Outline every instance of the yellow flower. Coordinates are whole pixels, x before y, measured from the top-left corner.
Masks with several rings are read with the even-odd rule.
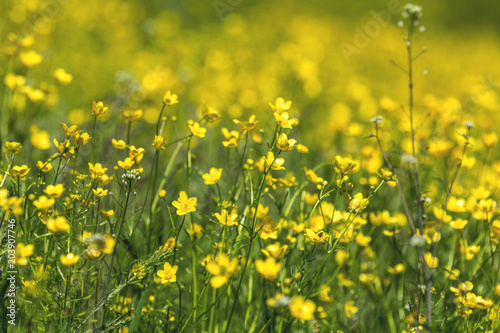
[[[44,191],[49,197],[54,198],[59,198],[62,194],[64,192],[64,188],[63,184],[59,184],[55,185],[48,185]]]
[[[296,146],[297,141],[294,139],[288,139],[287,135],[284,133],[279,134],[281,135],[276,134],[277,140],[276,144],[277,148],[285,152],[287,152],[293,150]]]
[[[24,76],[16,75],[12,73],[10,73],[5,76],[4,81],[5,85],[11,90],[15,91],[16,90],[22,90],[25,86],[26,82],[26,78]]]
[[[368,198],[364,198],[362,194],[363,193],[358,193],[353,196],[349,202],[348,206],[348,210],[350,211],[359,212],[363,210],[368,206],[369,202]]]
[[[285,101],[282,97],[278,97],[275,102],[275,104],[269,103],[269,104],[274,112],[280,114],[284,112],[284,111],[288,111],[290,109],[292,102],[290,101]]]
[[[205,267],[209,273],[213,275],[210,280],[211,286],[216,289],[221,287],[228,282],[231,277],[235,274],[238,268],[238,259],[234,258],[232,260],[224,253],[220,252],[217,256],[205,264]]]
[[[457,288],[452,286],[449,288],[456,296],[465,295],[473,289],[473,285],[472,282],[468,281],[466,281],[461,283],[460,283]]]
[[[27,165],[22,165],[24,166],[14,166],[9,172],[10,175],[15,178],[23,178],[27,175],[30,170]]]
[[[109,108],[103,105],[105,104],[101,101],[97,102],[97,104],[94,100],[91,112],[94,116],[98,117],[102,115],[108,111],[109,109]]]
[[[37,164],[37,166],[42,172],[46,172],[50,171],[53,167],[51,163],[50,162],[46,162],[38,161]]]
[[[268,156],[264,158],[264,160],[268,167],[269,167],[273,170],[277,171],[278,170],[285,170],[285,166],[284,168],[283,165],[285,161],[283,158],[275,158],[273,152],[269,151],[267,155]]]
[[[175,104],[178,103],[178,96],[175,94],[171,94],[170,90],[169,92],[168,90],[163,96],[163,100],[164,104],[170,106]]]
[[[15,154],[19,154],[21,151],[22,153],[23,146],[18,142],[12,142],[6,141],[5,145],[4,146],[7,150],[10,153]]]
[[[344,311],[347,317],[351,318],[353,316],[358,312],[358,308],[354,305],[354,301],[348,301],[348,302],[344,304]]]
[[[74,136],[74,140],[75,144],[79,145],[83,145],[87,143],[91,138],[89,134],[88,133],[84,133],[80,134],[78,133]]]
[[[129,109],[127,109],[122,111],[122,114],[127,122],[131,123],[137,121],[143,115],[143,111],[139,109],[137,110]]]
[[[54,70],[53,75],[57,82],[62,85],[67,85],[73,80],[73,76],[65,71],[63,68],[56,68],[58,69]]]
[[[324,179],[318,176],[312,169],[308,169],[307,167],[304,167],[306,176],[308,180],[312,183],[317,184],[321,183],[325,180]]]
[[[67,221],[65,217],[61,216],[60,216],[56,218],[49,218],[46,222],[47,229],[55,233],[60,232],[69,232],[70,228],[70,226]]]
[[[458,218],[458,219],[452,221],[448,224],[454,229],[460,230],[463,229],[468,223],[468,221],[467,220]]]
[[[107,195],[108,194],[108,190],[106,188],[106,190],[102,188],[98,187],[100,188],[94,189],[92,190],[95,196],[96,195],[98,197],[103,197]]]
[[[185,191],[181,191],[179,195],[179,197],[177,201],[173,201],[172,204],[177,210],[177,215],[185,215],[191,212],[197,211],[196,210],[197,199],[196,197],[188,198],[186,193]]]
[[[43,210],[50,208],[55,203],[55,199],[54,198],[50,198],[50,199],[43,195],[38,198],[38,199],[33,201],[33,205],[38,209]]]
[[[207,106],[207,105],[204,100],[202,108],[202,113],[205,119],[210,123],[214,122],[220,118],[220,116],[218,112],[212,108]]]
[[[317,243],[327,242],[329,240],[330,236],[329,234],[323,231],[318,231],[316,234],[313,230],[309,229],[306,229],[305,232],[305,236],[309,238],[312,242]]]
[[[112,144],[114,148],[121,150],[126,148],[127,146],[128,145],[124,142],[126,141],[120,140],[112,139]]]
[[[127,170],[131,168],[135,163],[135,161],[129,157],[128,157],[123,161],[119,161],[117,162],[118,166],[122,168],[123,169]]]
[[[231,226],[237,224],[236,220],[238,216],[236,210],[232,210],[230,214],[226,209],[222,209],[221,213],[215,213],[214,215],[220,223],[227,226]]]
[[[314,302],[310,300],[306,300],[303,296],[298,295],[293,297],[290,302],[289,307],[290,312],[293,317],[300,320],[309,320],[313,319],[314,315],[314,311],[316,310],[316,306]]]
[[[172,238],[167,239],[166,243],[162,246],[159,247],[159,250],[162,251],[162,250],[167,251],[173,249],[174,249],[176,241],[175,242],[175,238],[171,237]],[[183,245],[178,242],[177,243],[177,247],[181,247]]]
[[[424,254],[424,259],[427,264],[428,267],[430,268],[434,268],[438,267],[438,258],[433,256],[432,253],[428,252]]]
[[[63,131],[65,135],[70,136],[74,136],[80,132],[77,125],[73,125],[69,127],[64,123],[62,123],[61,126]]]
[[[388,267],[387,270],[390,273],[394,275],[396,275],[402,272],[405,268],[406,267],[402,264],[398,264],[393,267]]]
[[[67,266],[71,266],[75,264],[79,261],[80,257],[80,255],[75,255],[71,252],[66,255],[62,255],[60,256],[60,260],[62,264]]]
[[[42,55],[35,51],[31,50],[27,51],[25,51],[20,53],[20,59],[23,64],[28,67],[32,67],[42,62],[43,58]]]
[[[208,185],[214,185],[218,183],[221,177],[223,169],[221,168],[211,168],[209,172],[202,175],[203,180],[204,178],[204,183]]]
[[[158,269],[157,274],[161,279],[161,283],[163,284],[172,282],[176,282],[176,274],[178,269],[178,265],[171,266],[171,264],[167,262],[165,262],[163,270],[159,270]]]
[[[164,198],[166,195],[166,190],[162,189],[158,192],[158,196],[161,198]]]
[[[38,103],[46,99],[46,95],[45,92],[39,89],[33,89],[32,87],[26,86],[28,87],[25,87],[24,91],[30,100],[34,103]]]
[[[114,216],[114,210],[110,210],[106,211],[104,210],[100,210],[100,214],[103,219],[108,220],[113,216]]]
[[[335,158],[334,162],[334,166],[335,170],[338,174],[347,175],[352,173],[356,173],[359,169],[358,163],[357,163],[349,157],[342,157],[338,155]]]
[[[168,141],[166,140],[161,136],[155,135],[155,136],[154,140],[152,144],[156,150],[165,149],[165,147]]]
[[[243,135],[247,133],[247,132],[251,132],[256,127],[259,122],[255,119],[256,117],[257,116],[254,115],[250,116],[249,121],[246,123],[237,119],[234,119],[233,121],[242,131],[241,135]]]
[[[107,168],[103,168],[101,163],[97,163],[93,164],[89,162],[88,164],[89,166],[89,171],[92,177],[92,179],[99,179],[101,176],[105,174],[105,173],[108,169]]]
[[[33,125],[30,128],[30,141],[33,146],[34,147],[38,149],[43,150],[49,149],[51,145],[50,138],[48,131],[42,130],[40,130],[37,126]]]
[[[223,146],[227,148],[233,148],[238,147],[240,139],[240,133],[236,131],[228,131],[227,128],[222,128],[222,134],[224,138],[222,142]]]
[[[189,120],[188,122],[188,126],[190,130],[193,135],[201,138],[205,137],[206,129],[206,128],[199,126],[201,125],[197,122],[192,121],[194,120]]]
[[[278,262],[272,257],[268,257],[264,260],[260,259],[256,260],[255,265],[257,272],[262,275],[265,279],[272,281],[276,280],[278,276],[278,274],[282,267],[282,263]]]
[[[482,137],[483,144],[486,149],[491,149],[497,144],[498,140],[498,136],[495,132],[492,132],[488,133],[484,133]]]
[[[333,303],[333,299],[330,295],[331,289],[331,287],[324,284],[323,283],[320,287],[320,289],[318,297],[320,300],[326,303]]]
[[[272,257],[276,259],[282,259],[284,256],[288,248],[288,245],[285,245],[281,246],[280,242],[275,242],[277,243],[267,245],[266,249],[261,249],[261,252],[267,256],[265,257]]]
[[[289,119],[289,114],[286,112],[279,113],[275,112],[274,115],[279,126],[283,128],[292,129],[293,126],[297,126],[299,124],[299,120],[296,118]]]
[[[302,144],[298,144],[297,147],[298,152],[304,154],[309,153],[309,148]]]
[[[17,265],[24,266],[28,264],[28,259],[26,258],[30,256],[33,254],[34,250],[34,246],[35,245],[31,244],[25,246],[23,243],[19,243],[16,245],[15,252],[15,264]]]

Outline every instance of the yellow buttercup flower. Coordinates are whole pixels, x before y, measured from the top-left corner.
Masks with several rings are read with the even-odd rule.
[[[41,150],[45,150],[50,148],[51,147],[50,136],[47,130],[40,130],[37,126],[33,125],[31,126],[30,127],[30,141],[33,146],[34,147]]]
[[[348,205],[348,209],[349,211],[360,212],[366,208],[368,206],[369,202],[368,198],[364,198],[362,193],[356,193],[350,200]]]
[[[359,163],[357,163],[349,157],[342,157],[338,155],[335,158],[334,162],[334,166],[335,170],[338,174],[347,175],[351,174],[352,173],[356,173],[359,169]]]
[[[255,115],[251,115],[247,123],[244,122],[237,119],[234,119],[233,121],[242,131],[241,135],[243,135],[247,133],[247,132],[251,132],[256,127],[259,122],[259,121],[256,120],[256,116]]]
[[[205,267],[209,273],[213,275],[210,280],[211,286],[216,289],[221,287],[228,282],[231,277],[235,274],[238,268],[238,259],[234,258],[231,260],[226,254],[221,252],[217,256],[206,263]]]
[[[199,126],[201,125],[197,122],[192,121],[194,120],[189,120],[188,122],[188,126],[191,132],[194,136],[202,138],[205,137],[206,129],[206,128]]]
[[[73,125],[69,127],[64,123],[62,123],[61,126],[63,131],[65,135],[70,136],[74,136],[80,132],[78,127],[77,125]]]
[[[276,262],[276,259],[272,257],[268,257],[264,260],[259,259],[255,261],[255,265],[257,272],[262,275],[265,279],[272,281],[276,280],[280,271],[282,267],[282,263],[278,262]]]
[[[65,71],[63,68],[56,68],[58,69],[54,70],[53,75],[57,82],[62,85],[67,85],[73,80],[73,76]]]
[[[112,139],[112,144],[114,148],[121,150],[126,148],[127,146],[128,145],[124,142],[126,141],[120,140]]]
[[[80,255],[75,255],[71,252],[66,255],[62,255],[60,256],[60,260],[63,265],[70,266],[74,265],[79,261],[80,257]]]
[[[313,319],[314,315],[314,311],[316,310],[316,306],[314,302],[310,300],[306,300],[303,296],[298,295],[293,297],[290,302],[289,307],[290,312],[293,317],[300,320],[309,320]]]
[[[107,210],[109,211],[104,210],[100,210],[100,214],[103,219],[108,220],[113,216],[114,216],[114,210]]]
[[[348,318],[350,318],[355,315],[358,311],[360,309],[354,305],[354,301],[349,301],[344,304],[344,312]]]
[[[39,161],[37,162],[37,166],[43,173],[50,171],[53,167],[51,163],[49,162],[45,162]]]
[[[220,118],[220,114],[215,110],[207,105],[204,100],[202,108],[202,113],[205,119],[210,123],[214,122]]]
[[[324,284],[323,284],[321,285],[320,286],[320,290],[318,296],[318,298],[322,301],[326,303],[333,303],[333,299],[330,294],[331,290],[331,287]]]
[[[218,183],[221,177],[223,169],[221,168],[211,168],[209,172],[202,175],[203,180],[204,178],[204,183],[208,185],[214,185]]]
[[[65,217],[61,216],[60,216],[56,218],[49,218],[46,222],[47,229],[55,233],[60,232],[69,232],[70,228],[70,226]]]
[[[222,128],[222,134],[224,138],[222,142],[223,146],[227,148],[233,148],[238,147],[240,139],[240,133],[237,131],[230,131],[226,129],[228,128]]]
[[[289,116],[288,112],[283,112],[280,114],[276,112],[274,114],[277,124],[283,128],[292,129],[293,126],[297,126],[299,123],[299,119],[295,118],[290,119]]]
[[[166,190],[162,189],[158,192],[158,196],[161,198],[164,198],[166,195]]]
[[[139,109],[135,110],[132,109],[122,110],[122,114],[126,121],[127,122],[131,123],[136,121],[143,116],[143,111]]]
[[[393,267],[388,267],[387,270],[390,273],[394,275],[396,275],[404,271],[405,267],[403,264],[398,264]]]
[[[156,150],[165,149],[165,147],[168,141],[166,140],[161,136],[155,135],[155,137],[152,144]]]
[[[215,213],[214,215],[220,223],[227,226],[231,226],[237,224],[236,220],[238,216],[236,210],[232,210],[230,214],[226,209],[222,209],[221,213]]]
[[[17,142],[12,142],[6,141],[4,146],[7,150],[10,153],[14,154],[18,154],[21,152],[22,152],[23,147],[21,143]]]
[[[5,85],[12,91],[21,90],[25,87],[26,82],[26,78],[24,76],[13,74],[15,73],[9,73],[5,76],[4,81]]]
[[[191,212],[197,211],[196,210],[197,199],[196,197],[188,198],[186,193],[185,191],[181,191],[179,195],[179,196],[178,200],[172,202],[172,204],[177,210],[177,215],[185,215]]]
[[[14,166],[9,172],[10,175],[15,178],[23,178],[27,175],[30,170],[27,165],[23,165],[21,166]]]
[[[97,163],[93,164],[89,162],[88,164],[89,168],[89,171],[92,177],[92,179],[97,179],[101,176],[105,174],[105,173],[108,169],[107,168],[103,168],[101,163]]]
[[[277,139],[276,143],[276,147],[281,150],[285,152],[287,152],[293,150],[296,146],[297,141],[294,139],[288,139],[287,135],[284,133],[279,134],[281,135],[276,134]]]
[[[288,245],[284,245],[282,246],[280,242],[278,242],[271,244],[267,245],[265,249],[261,249],[261,252],[267,256],[265,257],[272,257],[276,259],[282,259],[284,256],[288,248]]]
[[[100,188],[100,187],[96,189],[94,189],[92,190],[95,196],[96,195],[98,197],[102,197],[107,195],[108,194],[108,190],[106,189]]]
[[[108,111],[109,109],[109,108],[103,105],[105,104],[101,101],[97,102],[97,104],[94,100],[91,112],[94,116],[98,117],[102,115]]]
[[[173,94],[169,91],[167,91],[163,96],[163,103],[166,105],[170,106],[175,104],[179,102],[178,100],[178,96],[175,94]]]
[[[459,284],[458,287],[454,287],[452,286],[449,288],[456,296],[465,295],[473,289],[473,283],[469,281],[466,281]]]
[[[312,169],[308,169],[307,167],[304,167],[306,176],[307,178],[311,183],[318,184],[322,183],[324,180],[323,178],[318,176]]]
[[[50,208],[55,203],[55,199],[53,198],[47,198],[47,197],[43,195],[38,198],[38,199],[33,201],[33,205],[38,209],[43,210]]]
[[[314,243],[319,243],[326,242],[329,240],[330,236],[327,232],[323,231],[314,232],[313,230],[308,228],[308,229],[305,230],[305,236],[309,239]]]
[[[171,266],[171,264],[167,262],[165,262],[163,271],[162,269],[157,271],[157,275],[161,278],[161,283],[163,284],[167,283],[176,282],[176,274],[178,269],[178,265]]]
[[[17,265],[24,266],[28,264],[28,257],[32,255],[34,251],[34,246],[33,244],[25,245],[23,243],[19,243],[16,245],[15,252],[15,264]]]
[[[491,149],[497,144],[498,140],[498,136],[495,132],[492,132],[488,133],[484,133],[482,137],[483,144],[486,149]]]
[[[264,160],[267,166],[276,171],[281,170],[285,170],[285,168],[283,165],[285,161],[283,158],[275,158],[273,152],[269,151],[267,155],[268,156],[264,158]]]
[[[430,268],[434,268],[438,267],[438,262],[439,262],[438,258],[433,256],[433,254],[429,252],[428,252],[424,254],[424,259],[427,264],[428,267]]]
[[[74,140],[75,144],[79,145],[83,145],[87,143],[91,138],[89,134],[87,133],[81,133],[83,134],[78,133],[74,136]]]
[[[119,161],[117,162],[118,166],[125,170],[131,169],[135,162],[132,158],[128,157],[123,161]]]
[[[282,97],[278,97],[275,102],[275,104],[269,103],[269,104],[274,112],[280,114],[284,112],[284,111],[288,111],[290,109],[292,102],[290,101],[285,101]]]
[[[64,185],[62,184],[61,184],[54,185],[48,185],[44,191],[49,197],[54,198],[58,198],[63,194],[64,190]]]
[[[304,154],[309,153],[309,148],[306,146],[302,144],[298,144],[297,147],[297,151],[300,153]]]
[[[28,67],[32,67],[41,63],[43,59],[42,55],[36,51],[30,50],[29,51],[25,51],[20,53],[20,59],[23,64]]]

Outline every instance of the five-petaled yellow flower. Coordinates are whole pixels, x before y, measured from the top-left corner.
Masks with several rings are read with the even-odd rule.
[[[103,105],[105,104],[101,101],[97,102],[97,104],[94,100],[93,104],[92,109],[91,111],[94,116],[98,117],[102,115],[107,112],[109,108]]]
[[[293,150],[296,146],[297,141],[294,139],[288,139],[287,135],[284,133],[279,134],[281,135],[276,134],[277,140],[276,144],[277,148],[285,152],[287,152]]]
[[[190,130],[193,135],[201,138],[205,137],[206,129],[206,128],[199,126],[201,125],[197,122],[192,121],[194,120],[189,120],[188,122],[188,126]]]
[[[75,264],[79,261],[80,257],[80,255],[75,255],[71,252],[66,255],[62,255],[60,256],[60,260],[62,264],[67,266],[71,266]]]
[[[314,315],[314,311],[316,310],[316,306],[314,302],[310,300],[306,300],[303,296],[298,295],[293,297],[290,302],[289,307],[291,315],[295,318],[301,320],[309,320],[313,319]]]
[[[163,284],[172,282],[176,282],[176,274],[178,269],[178,265],[171,266],[171,264],[167,262],[165,262],[163,270],[159,270],[158,269],[157,274],[161,279],[161,283]]]
[[[155,136],[154,140],[152,144],[156,150],[165,149],[165,147],[168,141],[166,140],[161,136],[155,135]]]
[[[256,260],[255,265],[257,272],[262,275],[265,279],[272,281],[276,280],[278,276],[278,274],[282,267],[282,263],[278,262],[272,257],[268,257],[264,260],[260,259]]]
[[[6,141],[5,145],[3,146],[6,148],[9,153],[18,154],[21,152],[23,147],[21,143],[17,142],[12,142]]]
[[[10,175],[15,178],[23,178],[27,175],[30,170],[27,165],[22,165],[24,166],[14,166],[9,172]]]
[[[165,105],[173,105],[179,102],[178,100],[178,96],[176,94],[172,94],[170,91],[167,91],[163,96],[163,101]]]
[[[236,220],[238,216],[236,210],[231,210],[233,211],[229,213],[226,209],[222,209],[221,213],[215,213],[214,215],[220,223],[227,226],[231,226],[237,224]]]
[[[292,102],[290,101],[285,101],[282,97],[278,97],[275,102],[275,104],[269,103],[269,104],[274,112],[280,114],[284,112],[284,111],[288,111],[290,109]]]
[[[177,210],[177,215],[185,215],[191,212],[197,211],[196,210],[197,199],[196,197],[188,198],[188,197],[185,191],[181,191],[178,200],[172,202],[172,204]]]
[[[55,185],[48,185],[44,191],[49,197],[54,198],[59,198],[62,194],[64,192],[64,188],[63,184],[59,184]]]
[[[131,109],[127,109],[122,111],[122,114],[126,121],[127,122],[131,123],[137,121],[143,115],[143,111],[139,109],[135,110]]]
[[[223,169],[221,168],[211,168],[209,172],[202,175],[202,177],[204,180],[205,184],[210,185],[214,185],[218,183],[221,177]]]
[[[234,257],[231,261],[225,253],[219,253],[216,257],[207,263],[206,263],[205,267],[209,273],[213,275],[210,280],[210,283],[213,288],[219,288],[228,282],[231,276],[235,274],[238,268],[238,260]]]

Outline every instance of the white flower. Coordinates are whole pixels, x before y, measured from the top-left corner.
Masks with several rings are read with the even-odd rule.
[[[370,121],[377,124],[381,124],[383,120],[383,117],[381,116],[375,116],[371,118]]]
[[[474,123],[471,121],[465,121],[465,126],[470,129],[474,127]]]

